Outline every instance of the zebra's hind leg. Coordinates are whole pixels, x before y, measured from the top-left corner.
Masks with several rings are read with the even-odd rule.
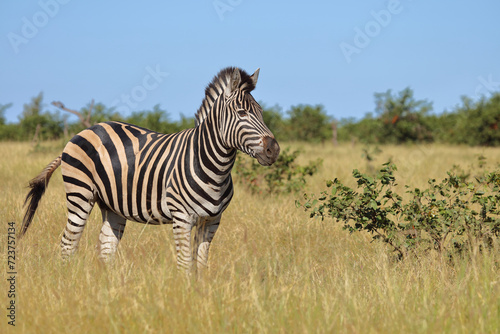
[[[93,194],[89,191],[86,195],[80,192],[73,192],[69,191],[69,185],[67,185],[66,193],[68,213],[68,220],[60,244],[62,257],[65,261],[78,250],[78,245],[82,235],[85,225],[94,205]]]
[[[99,239],[99,258],[105,262],[107,262],[112,259],[113,256],[116,252],[119,242],[123,235],[126,224],[126,219],[118,215],[106,208],[102,207],[101,206],[101,210],[103,219],[103,225],[100,232]]]
[[[215,220],[200,222],[197,227],[195,236],[194,249],[196,253],[196,259],[197,267],[198,271],[201,271],[207,267],[208,260],[208,256],[210,245],[219,226],[221,216],[218,216]]]

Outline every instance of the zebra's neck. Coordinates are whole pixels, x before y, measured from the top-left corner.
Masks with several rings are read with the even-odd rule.
[[[196,126],[200,125],[207,118],[215,103],[217,99],[224,91],[229,81],[229,73],[224,72],[220,72],[205,89],[205,96],[200,107],[195,115],[195,120]]]
[[[197,149],[196,154],[200,165],[199,167],[211,175],[210,178],[217,183],[222,184],[229,178],[236,156],[236,149],[226,147],[225,142],[220,134],[218,111],[213,111],[205,121],[197,127],[197,141],[199,142],[193,144]],[[223,108],[217,102],[216,106]]]

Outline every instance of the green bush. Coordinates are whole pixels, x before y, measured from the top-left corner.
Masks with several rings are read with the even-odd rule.
[[[416,255],[433,250],[445,255],[460,254],[470,250],[491,247],[500,235],[500,209],[498,205],[500,198],[500,172],[485,173],[471,181],[464,175],[458,176],[448,171],[448,177],[439,182],[434,179],[428,180],[428,187],[423,190],[406,186],[410,199],[403,202],[403,197],[395,192],[396,180],[394,173],[397,169],[394,164],[386,163],[374,178],[354,169],[353,176],[357,180],[358,190],[352,189],[344,184],[338,179],[327,181],[328,191],[323,191],[319,197],[312,195],[305,195],[305,204],[297,201],[297,205],[310,212],[310,217],[331,218],[343,224],[345,229],[354,232],[365,231],[371,233],[373,240],[379,240],[385,243],[398,253],[398,258],[403,258],[410,254]]]
[[[306,177],[314,175],[318,170],[322,163],[322,159],[311,161],[305,166],[298,165],[295,161],[300,153],[298,150],[291,152],[288,148],[281,151],[277,161],[270,167],[264,168],[254,159],[246,155],[238,153],[233,171],[237,182],[249,188],[252,193],[271,193],[275,194],[284,193],[295,193],[302,190],[306,184]]]

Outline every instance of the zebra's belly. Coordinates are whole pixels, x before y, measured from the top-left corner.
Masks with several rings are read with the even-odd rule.
[[[127,219],[127,220],[139,223],[151,225],[160,225],[171,224],[173,223],[173,219],[170,215],[170,217],[162,217],[164,216],[159,217],[147,215],[142,214],[142,215],[135,214],[131,215],[126,215],[118,213],[120,215]]]
[[[171,196],[169,192],[159,201],[150,201],[148,196],[138,196],[137,200],[130,205],[124,202],[121,206],[117,205],[115,200],[115,206],[104,198],[100,197],[100,202],[119,215],[131,221],[145,224],[158,225],[173,224],[174,220],[174,216],[171,212],[175,212],[183,219],[187,216],[189,220],[196,221],[210,221],[220,216],[229,204],[232,197],[232,190],[227,197],[214,201],[206,201],[202,200],[190,202],[186,200],[189,196]]]
[[[123,216],[128,220],[139,223],[151,225],[160,225],[173,224],[174,220],[173,218],[167,219],[163,217],[159,218],[152,217],[145,220],[138,216]],[[208,214],[204,212],[202,213],[190,212],[192,213],[187,214],[190,218],[194,224],[201,222],[210,222],[219,218],[223,210],[215,215]]]
[[[173,220],[156,220],[142,221],[134,219],[131,217],[126,219],[139,223],[150,225],[160,225],[173,224]]]
[[[130,221],[152,225],[156,225],[173,224],[173,217],[166,204],[160,202],[156,203],[152,203],[148,201],[143,201],[143,205],[139,206],[138,207],[137,202],[130,206],[124,205],[123,207],[115,205],[113,206],[108,202],[99,197],[101,204],[120,216]]]

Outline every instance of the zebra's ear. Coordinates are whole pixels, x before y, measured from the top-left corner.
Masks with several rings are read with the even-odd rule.
[[[225,90],[226,97],[227,96],[228,96],[236,90],[239,86],[241,82],[241,78],[240,71],[238,68],[235,68],[232,74],[229,82]]]
[[[256,87],[257,82],[259,74],[260,68],[259,68],[251,75],[250,79],[251,78],[255,87]]]

